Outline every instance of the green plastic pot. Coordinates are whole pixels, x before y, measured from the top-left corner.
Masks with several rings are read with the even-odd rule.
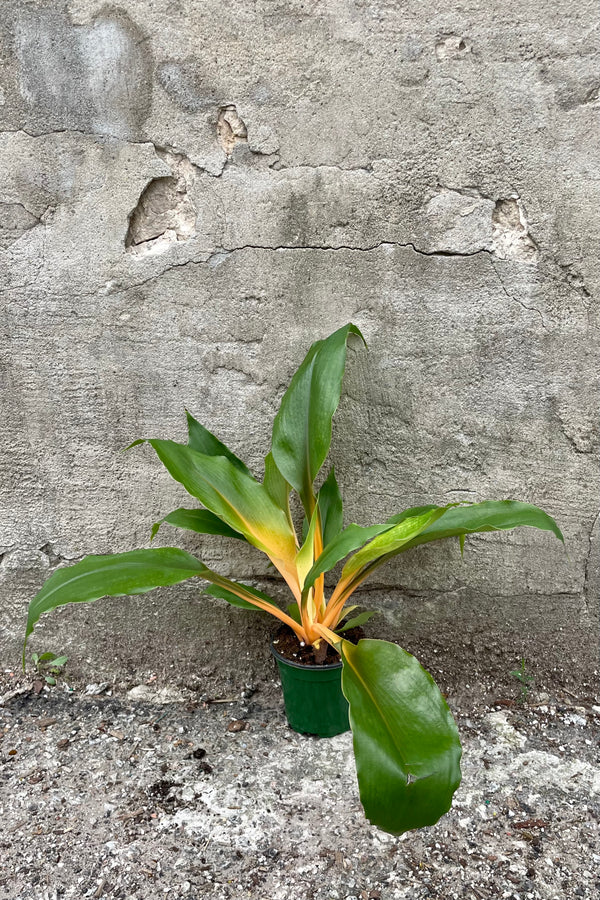
[[[331,737],[349,730],[348,703],[342,692],[341,683],[342,663],[312,666],[290,661],[281,656],[271,642],[270,649],[277,663],[283,691],[286,715],[291,728],[299,733],[316,735],[322,737]]]

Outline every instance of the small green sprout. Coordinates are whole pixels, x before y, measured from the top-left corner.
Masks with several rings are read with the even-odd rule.
[[[529,690],[534,682],[534,677],[527,673],[526,668],[525,659],[522,657],[520,669],[511,670],[510,674],[520,682],[520,695],[519,699],[521,703],[525,702],[527,698]]]
[[[68,659],[67,655],[59,656],[49,651],[41,654],[35,653],[31,653],[31,659],[35,667],[37,673],[43,677],[47,684],[52,685],[57,685],[56,677],[62,674],[62,670]]]

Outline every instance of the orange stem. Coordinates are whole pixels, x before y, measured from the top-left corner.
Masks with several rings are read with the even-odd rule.
[[[292,629],[300,641],[307,642],[307,637],[304,629],[287,614],[275,606],[261,600],[250,593],[245,591],[237,586],[233,587],[228,580],[216,576],[208,580],[230,592],[260,609],[271,614]]]

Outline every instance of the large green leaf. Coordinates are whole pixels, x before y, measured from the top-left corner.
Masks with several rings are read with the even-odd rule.
[[[188,445],[198,452],[211,456],[224,456],[235,466],[242,471],[249,475],[251,474],[245,464],[214,435],[202,425],[186,410],[187,423],[188,427]]]
[[[407,509],[402,512],[391,517],[386,521],[391,524],[398,524],[402,522],[406,519],[421,515],[430,511],[442,508],[435,504],[426,505]],[[446,509],[450,507],[442,507]]]
[[[318,576],[330,570],[342,559],[359,547],[376,536],[391,529],[393,525],[388,523],[371,526],[360,526],[353,523],[349,525],[332,540],[323,550],[308,573],[304,583],[305,591],[312,586]]]
[[[29,605],[25,642],[42,614],[65,604],[94,601],[104,596],[116,596],[140,594],[161,586],[174,585],[195,576],[205,577],[209,571],[206,566],[185,551],[175,548],[157,548],[136,550],[117,554],[88,556],[72,566],[56,569]]]
[[[346,343],[350,332],[363,338],[358,328],[348,323],[326,339],[313,344],[303,362],[293,377],[283,398],[273,426],[272,453],[278,469],[289,484],[299,492],[308,518],[312,515],[314,505],[313,482],[327,455],[331,443],[332,419],[339,402],[346,357]]]
[[[155,537],[160,527],[164,523],[180,528],[190,530],[202,534],[214,534],[246,541],[246,537],[233,529],[213,513],[207,510],[197,509],[178,508],[153,525],[151,539]]]
[[[386,531],[376,536],[351,557],[342,569],[342,580],[347,580],[354,577],[357,573],[384,557],[392,555],[411,540],[423,532],[430,524],[443,515],[448,507],[440,507],[427,510],[421,514],[403,518],[400,523],[389,526]]]
[[[210,456],[199,452],[188,446],[165,440],[149,439],[150,443],[173,478],[184,486],[187,491],[234,530],[244,535],[249,542],[272,557],[289,560],[295,556],[296,548],[295,537],[284,512],[273,501],[264,486],[223,456]]]
[[[360,640],[357,645],[342,640],[341,653],[343,664],[342,687],[349,704],[360,796],[368,820],[385,831],[395,834],[434,824],[450,807],[453,793],[459,785],[461,748],[456,726],[446,703],[432,678],[412,656],[395,644],[374,640]]]
[[[417,545],[449,537],[462,536],[466,534],[510,529],[521,526],[528,526],[550,531],[564,544],[564,538],[555,520],[542,510],[532,504],[511,500],[503,501],[485,501],[480,503],[455,506],[446,510],[443,515],[427,527],[424,531],[402,547],[402,552]],[[399,517],[391,517],[388,522],[399,521],[404,514]]]
[[[318,497],[324,548],[341,532],[343,525],[343,503],[341,493],[335,475],[334,466],[319,490]]]

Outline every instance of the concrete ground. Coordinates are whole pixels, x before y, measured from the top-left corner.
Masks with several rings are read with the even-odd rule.
[[[241,685],[217,695],[171,685],[152,676],[142,685],[70,682],[67,674],[53,687],[6,672],[0,690],[0,900],[42,900],[175,898],[258,898],[270,900],[398,900],[402,898],[556,900],[599,897],[600,889],[600,700],[586,689],[578,696],[564,687],[549,693],[536,684],[523,698],[518,680],[497,687],[477,681],[446,690],[464,742],[463,781],[451,811],[436,826],[395,838],[367,824],[359,803],[349,734],[323,740],[297,735],[286,724],[279,688],[271,672],[253,685]]]

